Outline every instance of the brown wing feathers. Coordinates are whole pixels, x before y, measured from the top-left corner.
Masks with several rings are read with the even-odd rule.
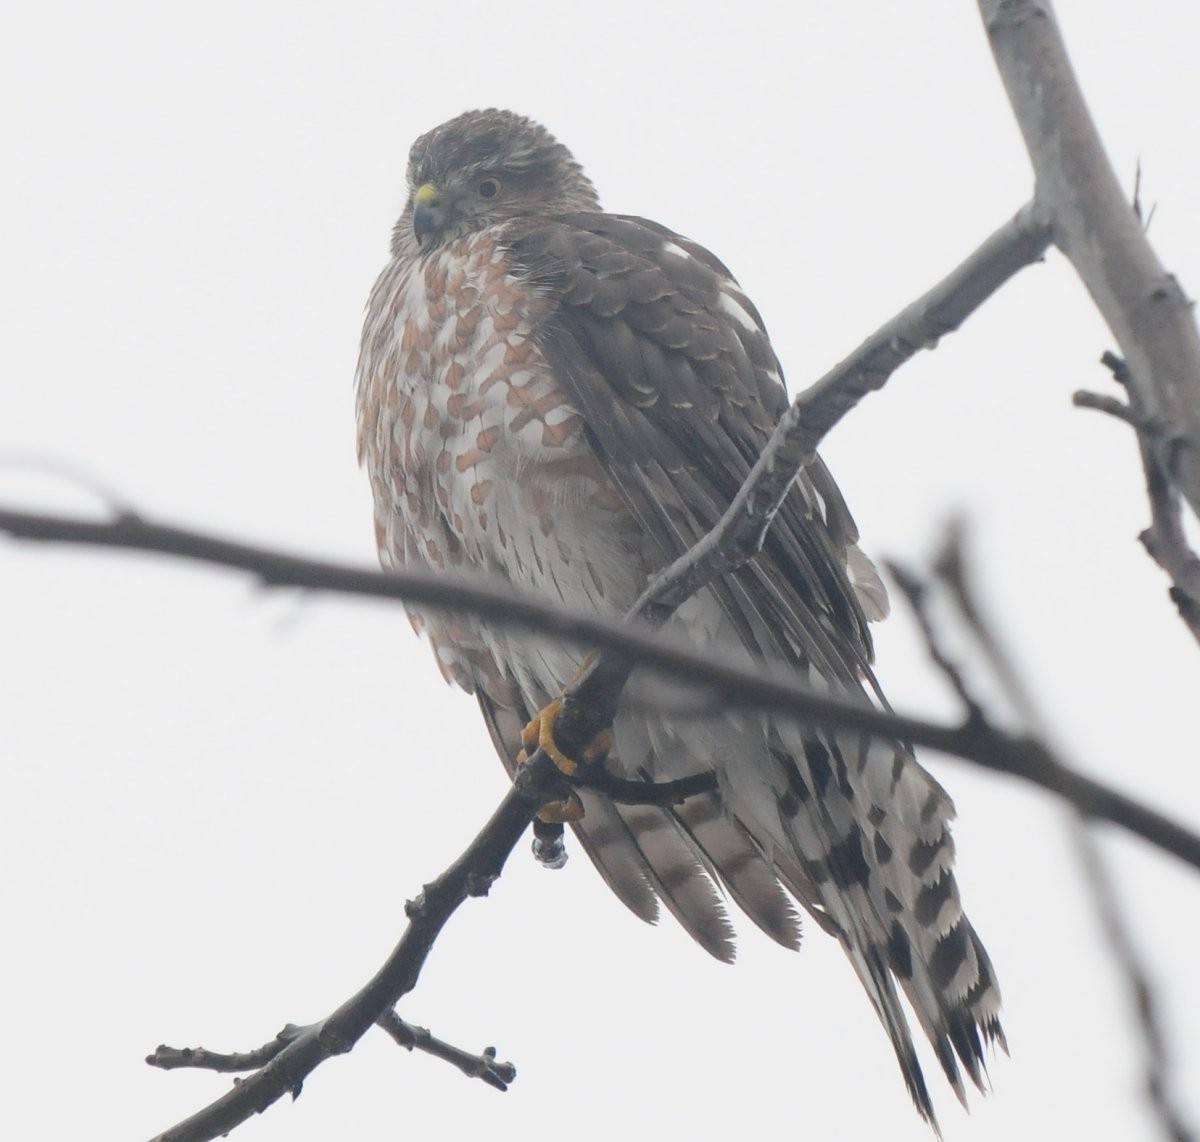
[[[744,479],[786,403],[778,368],[757,313],[715,257],[639,218],[589,214],[530,224],[511,239],[512,259],[561,302],[539,335],[544,353],[587,423],[592,446],[645,532],[659,540],[663,563],[677,556],[711,528]],[[915,1103],[931,1119],[933,1109],[909,1037],[894,983],[905,989],[953,1087],[962,1096],[956,1055],[974,1081],[982,1083],[980,1034],[1000,1038],[994,982],[982,946],[959,908],[950,865],[949,832],[916,839],[933,854],[942,853],[920,900],[895,909],[911,875],[882,859],[922,818],[894,807],[896,798],[927,801],[932,783],[901,744],[873,769],[893,775],[887,796],[870,797],[874,834],[854,802],[865,790],[868,746],[825,734],[812,748],[783,749],[803,771],[797,783],[818,793],[803,805],[781,798],[782,830],[792,838],[802,865],[775,869],[822,920],[836,930],[888,1032]],[[769,534],[762,557],[712,589],[745,645],[796,664],[852,694],[878,690],[870,671],[871,645],[862,608],[846,568],[857,531],[835,484],[819,461],[794,487]],[[946,986],[961,971],[975,977],[970,993],[955,995]],[[841,747],[860,756],[852,779]],[[942,793],[938,820],[953,811]],[[842,771],[838,781],[828,786],[834,760]]]

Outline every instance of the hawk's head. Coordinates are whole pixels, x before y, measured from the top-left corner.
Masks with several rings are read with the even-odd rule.
[[[427,250],[480,229],[521,216],[541,216],[599,209],[595,190],[570,152],[539,124],[508,111],[492,109],[464,113],[418,138],[411,148],[408,167],[409,200],[393,234],[393,252]]]

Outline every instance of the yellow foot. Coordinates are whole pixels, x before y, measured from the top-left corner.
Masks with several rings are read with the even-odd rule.
[[[522,736],[523,751],[518,756],[518,761],[524,761],[535,749],[540,748],[548,755],[563,774],[570,776],[576,772],[580,762],[562,753],[555,742],[553,734],[554,724],[561,709],[562,701],[561,695],[549,703],[531,719],[524,729]],[[597,734],[584,750],[581,760],[583,764],[591,764],[602,760],[612,748],[612,735],[608,729]]]
[[[553,735],[554,725],[562,705],[561,695],[545,706],[524,728],[522,736],[523,749],[518,753],[517,764],[524,764],[532,753],[541,748],[564,775],[571,776],[578,770],[580,762],[566,755],[558,748]],[[584,807],[578,796],[572,794],[567,800],[551,802],[542,807],[538,815],[543,822],[554,824],[575,823],[584,817]],[[601,761],[606,757],[612,746],[611,731],[605,730],[595,736],[583,752],[582,763],[586,765]]]

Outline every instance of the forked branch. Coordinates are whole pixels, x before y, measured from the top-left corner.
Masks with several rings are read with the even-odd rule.
[[[298,1094],[307,1076],[326,1058],[346,1052],[407,993],[414,988],[428,954],[449,917],[468,897],[485,895],[541,804],[562,793],[558,771],[546,760],[534,759],[525,767],[486,826],[459,859],[407,906],[408,925],[395,949],[376,974],[364,987],[319,1023],[295,1029],[280,1050],[270,1043],[263,1051],[266,1061],[216,1101],[156,1137],[153,1142],[202,1142],[219,1137],[289,1093]]]
[[[1191,302],[1177,280],[1162,265],[1149,242],[1140,218],[1130,205],[1107,156],[1076,79],[1049,0],[977,0],[990,44],[1034,169],[1039,210],[1052,227],[1053,241],[1071,262],[1116,339],[1128,368],[1131,412],[1142,422],[1162,426],[1152,446],[1157,466],[1200,516],[1200,339]]]

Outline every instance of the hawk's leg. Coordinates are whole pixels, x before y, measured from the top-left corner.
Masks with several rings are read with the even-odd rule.
[[[579,760],[568,756],[560,750],[554,738],[554,726],[562,706],[562,696],[549,703],[531,719],[524,729],[522,736],[523,748],[517,756],[518,765],[524,763],[533,752],[540,748],[548,755],[559,770],[568,777],[574,775],[581,764],[590,765],[603,761],[612,747],[612,733],[607,728],[596,734],[584,749]],[[548,823],[570,823],[583,818],[583,804],[575,794],[571,794],[566,800],[551,802],[542,807],[538,815],[541,820]]]

